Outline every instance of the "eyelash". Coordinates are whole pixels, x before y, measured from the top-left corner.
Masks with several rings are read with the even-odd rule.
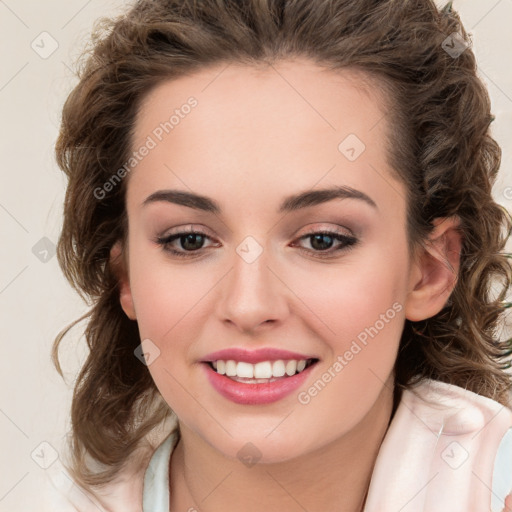
[[[334,231],[324,230],[319,231],[314,231],[300,237],[299,240],[310,238],[316,235],[324,235],[329,236],[343,243],[335,249],[329,249],[322,251],[317,251],[300,247],[299,250],[310,254],[313,253],[315,257],[324,258],[332,258],[334,253],[341,251],[349,252],[359,241],[357,238]],[[174,241],[182,237],[190,234],[203,236],[210,239],[210,237],[203,232],[191,230],[177,233],[164,237],[157,237],[155,242],[160,245],[164,251],[180,258],[194,258],[201,249],[184,252],[170,248],[170,244]]]

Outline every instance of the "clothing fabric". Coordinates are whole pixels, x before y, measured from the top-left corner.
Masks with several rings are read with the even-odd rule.
[[[512,411],[497,402],[459,387],[433,380],[426,379],[411,389],[404,390],[399,404],[380,447],[372,475],[364,512],[503,512],[505,496],[512,494]],[[175,430],[167,435],[152,453],[148,453],[144,463],[127,469],[113,482],[93,495],[75,485],[62,467],[57,464],[49,474],[51,486],[46,502],[49,512],[169,512],[169,460],[180,436]]]

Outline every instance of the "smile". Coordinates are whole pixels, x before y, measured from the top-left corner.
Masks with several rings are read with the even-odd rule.
[[[275,347],[261,347],[257,349],[249,350],[244,347],[230,347],[207,354],[199,361],[206,374],[207,379],[212,388],[223,397],[236,404],[251,405],[259,405],[268,404],[282,399],[299,388],[305,381],[319,362],[319,358],[312,354],[295,352]]]
[[[231,360],[219,360],[210,362],[211,368],[221,375],[224,375],[238,382],[253,383],[258,383],[271,382],[278,378],[285,377],[290,377],[303,371],[317,360],[315,359],[309,359],[293,360],[287,360],[263,361],[253,364],[248,362]]]

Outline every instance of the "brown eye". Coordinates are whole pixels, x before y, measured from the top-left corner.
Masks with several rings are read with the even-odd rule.
[[[309,235],[311,246],[316,250],[325,250],[331,247],[335,240],[334,236],[327,234],[320,234]]]
[[[155,242],[162,246],[163,250],[179,257],[193,257],[198,255],[194,253],[199,253],[203,247],[206,240],[211,238],[204,233],[199,231],[188,231],[176,233],[165,237],[158,237]],[[178,243],[178,247],[176,247],[176,242]]]
[[[191,251],[197,250],[201,248],[204,242],[204,236],[200,234],[196,233],[190,233],[188,234],[179,236],[179,240],[182,247],[186,250],[193,250]]]

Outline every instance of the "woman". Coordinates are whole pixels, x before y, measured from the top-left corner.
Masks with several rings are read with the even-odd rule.
[[[64,273],[79,293],[92,300],[86,332],[90,353],[78,377],[73,398],[69,473],[81,487],[67,497],[80,510],[243,510],[374,511],[509,510],[512,483],[512,411],[508,408],[510,343],[499,338],[512,271],[503,250],[511,225],[506,213],[490,194],[500,161],[500,149],[489,134],[490,100],[475,70],[475,60],[458,17],[449,7],[440,12],[430,0],[174,1],[140,1],[96,38],[78,83],[65,104],[57,149],[57,161],[69,178],[58,256]],[[54,359],[59,369],[56,350],[67,329],[56,340]]]

